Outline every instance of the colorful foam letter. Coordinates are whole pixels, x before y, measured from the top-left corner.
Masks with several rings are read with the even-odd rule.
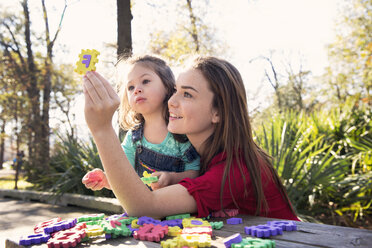
[[[97,57],[100,53],[94,49],[90,50],[91,49],[86,49],[85,51],[83,48],[79,56],[80,59],[79,60],[76,64],[77,67],[76,68],[74,71],[80,74],[84,74],[88,71],[95,71],[96,69],[95,65],[98,61],[98,59]]]

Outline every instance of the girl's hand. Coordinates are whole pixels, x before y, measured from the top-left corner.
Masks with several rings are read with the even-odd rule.
[[[158,182],[154,183],[150,183],[152,184],[150,185],[153,191],[154,190],[159,189],[170,185],[172,181],[172,173],[170,172],[160,171],[159,171],[152,173],[151,176],[157,176],[158,178]]]
[[[97,168],[89,172],[83,177],[82,182],[87,188],[95,191],[96,190],[101,190],[102,188],[106,188],[111,190],[111,188],[109,184],[106,176],[104,172],[100,169],[97,169]]]
[[[84,109],[86,122],[93,135],[97,132],[104,132],[108,128],[112,128],[112,117],[114,113],[119,106],[120,100],[118,96],[107,80],[102,77],[98,72],[89,71],[83,78],[83,88],[85,99],[85,107]]]

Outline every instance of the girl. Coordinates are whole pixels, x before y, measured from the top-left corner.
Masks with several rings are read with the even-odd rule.
[[[85,101],[85,117],[96,143],[109,180],[115,194],[128,214],[135,216],[145,216],[162,217],[182,213],[196,213],[200,217],[207,216],[210,212],[225,209],[239,208],[239,212],[243,214],[253,214],[283,219],[298,220],[278,176],[271,163],[269,156],[254,143],[248,116],[247,105],[244,85],[240,74],[235,67],[226,61],[212,57],[202,57],[196,59],[191,67],[179,76],[176,83],[176,92],[170,99],[168,103],[170,114],[170,120],[168,126],[170,132],[186,134],[190,141],[201,157],[201,171],[202,175],[194,179],[185,179],[178,183],[152,192],[145,187],[139,179],[133,176],[135,172],[120,148],[120,144],[111,124],[111,118],[118,104],[117,97],[107,81],[94,75],[89,75],[84,83]],[[96,108],[97,101],[102,107]],[[97,119],[98,114],[103,116]]]
[[[167,126],[169,119],[169,114],[167,102],[174,92],[175,80],[172,72],[168,65],[161,59],[156,57],[148,55],[129,59],[125,61],[125,65],[130,67],[126,79],[119,80],[119,92],[121,100],[119,111],[119,122],[122,128],[128,131],[122,146],[127,157],[130,163],[135,169],[140,178],[145,171],[155,176],[160,177],[158,183],[151,184],[154,189],[177,183],[182,179],[186,177],[195,178],[198,174],[200,160],[198,154],[184,136],[180,135],[173,135],[167,131]],[[99,190],[105,187],[111,189],[104,172],[98,168],[84,175],[83,182],[88,188],[95,190]],[[118,65],[123,64],[123,60],[119,60]]]

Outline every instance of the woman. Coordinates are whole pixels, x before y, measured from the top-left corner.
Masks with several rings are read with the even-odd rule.
[[[246,97],[243,81],[237,69],[227,61],[211,57],[198,57],[189,69],[180,74],[176,82],[176,92],[168,102],[170,115],[168,130],[173,133],[186,134],[192,144],[201,157],[201,176],[194,179],[187,178],[176,184],[151,192],[135,174],[134,170],[125,156],[111,123],[112,117],[119,103],[118,97],[107,81],[98,74],[88,73],[84,82],[85,106],[85,114],[86,120],[95,141],[110,184],[116,196],[129,215],[160,217],[183,213],[196,213],[200,217],[207,216],[210,212],[227,208],[239,208],[241,214],[252,214],[285,219],[298,220],[277,174],[273,168],[269,156],[254,143],[248,116]]]

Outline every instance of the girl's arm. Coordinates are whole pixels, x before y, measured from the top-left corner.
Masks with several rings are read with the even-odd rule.
[[[112,125],[112,117],[119,104],[119,98],[116,93],[107,81],[96,72],[88,72],[84,79],[85,111],[85,117],[98,149],[103,166],[112,189],[115,195],[128,214],[132,216],[142,216],[163,217],[176,214],[185,213],[193,213],[197,211],[196,201],[194,199],[183,186],[177,184],[154,191],[151,191],[144,185],[127,159]]]
[[[132,138],[132,130],[128,130],[126,134],[124,140],[121,145],[129,162],[130,162],[133,167],[135,166],[135,161],[136,145],[133,143]]]
[[[169,184],[175,184],[182,180],[182,179],[187,178],[191,178],[191,179],[195,178],[199,176],[199,171],[195,170],[186,170],[188,171],[180,172],[171,172],[171,183]]]
[[[199,171],[197,170],[186,170],[188,171],[178,172],[172,172],[160,171],[152,173],[152,176],[157,176],[159,179],[159,181],[151,184],[151,189],[155,190],[171,185],[176,184],[185,178],[195,178],[199,176]]]

